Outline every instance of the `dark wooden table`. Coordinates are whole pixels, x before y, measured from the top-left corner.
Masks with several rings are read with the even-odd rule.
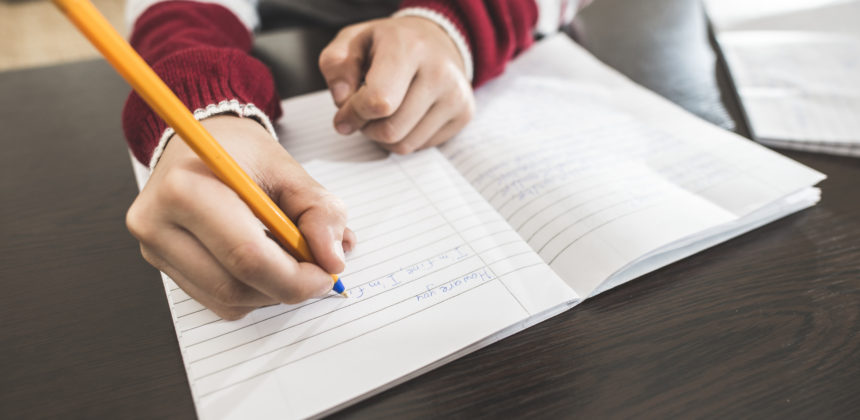
[[[344,418],[415,417],[671,417],[860,418],[860,160],[802,153],[784,153],[829,175],[821,204],[638,279],[545,322],[336,414]],[[128,87],[102,62],[84,63],[0,74],[0,198],[0,418],[183,418],[195,413],[159,276],[139,256],[137,244],[124,228],[124,213],[136,193],[118,119]],[[586,47],[628,76],[714,123],[744,132],[736,104],[716,66],[701,9],[696,0],[599,0],[579,18],[573,32]],[[275,68],[282,92],[293,93],[313,88],[320,79],[292,64],[290,57],[313,56],[325,39],[295,31],[260,37],[257,51]],[[298,39],[309,42],[285,55],[278,49]]]

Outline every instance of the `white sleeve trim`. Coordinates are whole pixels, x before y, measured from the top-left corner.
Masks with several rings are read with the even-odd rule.
[[[258,28],[260,23],[259,15],[257,11],[257,6],[258,0],[193,0],[203,3],[209,3],[221,5],[231,11],[246,27],[251,32]],[[128,33],[132,33],[131,32],[137,19],[149,8],[158,3],[167,0],[127,0],[125,10],[125,22]]]
[[[203,108],[199,108],[193,112],[194,117],[199,121],[219,115],[230,114],[245,118],[251,118],[262,124],[277,143],[278,137],[273,125],[267,115],[253,104],[243,104],[235,99],[221,101],[217,104],[211,104]],[[149,167],[150,171],[154,169],[162,154],[167,144],[175,133],[174,129],[169,127],[162,134],[150,160]]]
[[[419,7],[411,7],[402,9],[392,15],[392,17],[412,16],[421,17],[432,21],[441,27],[447,33],[454,43],[460,54],[464,64],[464,71],[470,83],[473,79],[473,59],[466,40],[464,36],[450,20],[443,15],[431,9]]]

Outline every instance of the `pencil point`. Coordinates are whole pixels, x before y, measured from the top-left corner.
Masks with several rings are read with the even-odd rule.
[[[332,275],[332,277],[334,281],[333,285],[332,290],[337,293],[342,294],[347,290],[341,281],[336,275]]]
[[[348,298],[349,296],[347,292],[345,291],[340,293],[344,298]]]

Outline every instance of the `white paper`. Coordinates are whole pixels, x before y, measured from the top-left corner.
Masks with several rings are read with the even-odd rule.
[[[343,279],[351,298],[333,296],[296,305],[279,305],[256,310],[243,320],[225,323],[165,278],[165,286],[197,410],[202,418],[292,418],[325,414],[565,310],[579,301],[578,295],[593,294],[818,201],[818,191],[812,187],[823,175],[748,141],[707,124],[620,76],[563,37],[553,37],[533,47],[509,66],[508,73],[478,92],[478,112],[473,123],[440,151],[433,149],[404,157],[390,157],[360,135],[341,137],[330,128],[334,107],[325,91],[285,101],[281,134],[282,142],[316,179],[344,200],[360,242],[348,257]],[[141,187],[146,177],[145,168],[134,165]]]
[[[649,92],[614,77],[582,78],[582,74],[612,74],[564,37],[549,40],[513,64],[510,70],[478,93],[479,110],[474,122],[441,149],[455,167],[554,269],[582,296],[591,296],[603,281],[625,281],[634,277],[609,280],[646,256],[680,247],[679,243],[698,243],[700,233],[729,229],[745,216],[821,180],[823,176],[744,139],[708,125],[684,112],[660,108]],[[549,67],[561,55],[570,57],[577,67],[560,71],[573,77],[534,77],[529,69]],[[653,111],[651,119],[633,117]],[[814,198],[806,202],[807,207],[818,200]],[[632,270],[638,276],[648,271]]]
[[[705,3],[717,30],[717,35],[755,137],[762,142],[773,146],[827,153],[860,156],[860,22],[860,0],[805,0],[752,2],[709,0]]]
[[[720,31],[761,30],[818,31],[829,33],[835,32],[860,34],[860,26],[857,25],[856,12],[860,2],[856,0],[704,0],[709,16]]]

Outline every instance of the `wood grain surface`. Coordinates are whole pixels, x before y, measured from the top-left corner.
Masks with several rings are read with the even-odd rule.
[[[0,277],[3,285],[0,308],[0,418],[131,418],[192,417],[194,409],[159,274],[141,259],[136,241],[126,231],[123,217],[137,190],[131,174],[129,159],[120,128],[120,110],[129,87],[104,63],[93,61],[50,68],[0,73],[0,91],[6,100],[0,102],[1,147],[0,158]]]
[[[334,414],[334,418],[632,418],[860,418],[860,193],[860,160],[802,153],[785,154],[827,174],[820,204],[643,277],[586,302],[572,310]],[[0,418],[190,418],[195,413],[159,276],[143,261],[122,220],[136,192],[118,119],[127,88],[103,62],[91,62],[30,71],[0,73],[0,93],[9,100],[0,101],[0,198],[0,276],[3,286],[0,302]],[[599,0],[578,19],[573,34],[596,55],[634,79],[714,123],[743,131],[736,107],[717,69],[699,4],[694,0]],[[296,51],[277,40],[293,39],[280,33],[264,37],[262,56],[288,58]],[[276,70],[281,89],[297,76]],[[314,88],[312,81],[289,91]]]

